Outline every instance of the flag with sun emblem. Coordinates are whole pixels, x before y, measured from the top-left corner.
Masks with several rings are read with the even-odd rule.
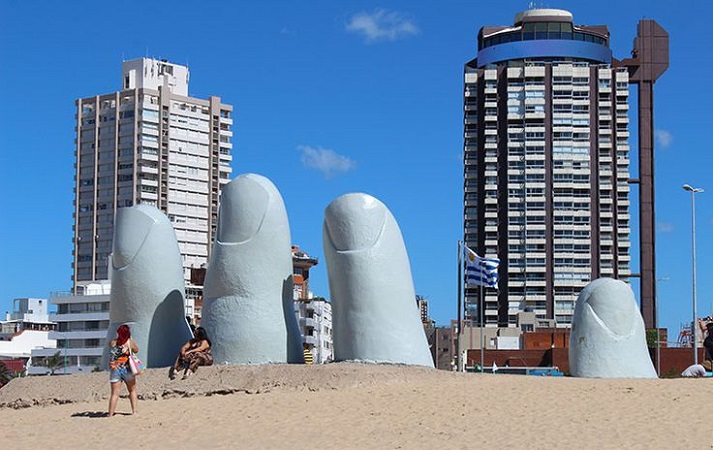
[[[498,268],[500,261],[498,258],[487,258],[481,257],[468,247],[464,245],[465,255],[465,277],[467,285],[478,285],[497,288],[498,276]]]

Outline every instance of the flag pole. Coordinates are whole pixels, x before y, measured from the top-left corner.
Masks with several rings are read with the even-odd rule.
[[[463,275],[462,266],[462,260],[463,250],[462,248],[463,242],[459,240],[458,243],[458,268],[457,287],[458,291],[457,296],[457,320],[456,347],[457,369],[460,373],[462,365],[460,350],[460,340],[462,325],[462,279]]]
[[[479,301],[480,323],[480,345],[481,367],[481,373],[484,373],[484,315],[483,311],[484,307],[484,301],[483,292],[484,286],[480,285],[479,288],[479,295],[480,299]]]

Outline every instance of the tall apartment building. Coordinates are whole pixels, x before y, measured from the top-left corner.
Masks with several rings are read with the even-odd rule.
[[[577,294],[591,280],[601,277],[613,277],[626,281],[630,278],[629,121],[629,70],[614,61],[609,45],[609,32],[607,26],[577,26],[570,12],[550,9],[532,9],[516,15],[513,26],[484,26],[478,34],[478,56],[466,64],[464,70],[464,242],[478,254],[500,257],[499,290],[484,289],[484,326],[516,326],[518,312],[534,312],[537,318],[554,319],[558,327],[570,327]],[[465,291],[466,319],[478,323],[479,288],[467,287]]]
[[[182,257],[189,302],[200,294],[201,287],[190,284],[190,269],[202,267],[207,261],[217,222],[219,195],[222,187],[229,182],[231,171],[232,106],[222,103],[219,97],[212,96],[206,100],[190,97],[188,93],[189,71],[187,67],[155,59],[142,58],[123,62],[121,91],[76,100],[76,124],[73,278],[74,289],[81,284],[108,279],[114,220],[117,209],[141,203],[154,205],[167,215],[175,229]]]

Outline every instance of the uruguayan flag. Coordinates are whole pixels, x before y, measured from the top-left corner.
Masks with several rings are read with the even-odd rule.
[[[479,285],[497,288],[498,276],[498,268],[500,261],[498,258],[484,258],[479,256],[467,246],[464,246],[465,252],[465,266],[466,284],[471,285]]]

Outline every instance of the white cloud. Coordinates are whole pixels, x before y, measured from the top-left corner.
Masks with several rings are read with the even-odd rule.
[[[673,231],[674,227],[672,223],[666,222],[658,222],[657,225],[657,230],[662,233],[669,233]]]
[[[673,135],[669,131],[661,129],[656,129],[654,132],[654,136],[657,144],[659,145],[661,149],[665,149],[669,147],[673,140]]]
[[[394,41],[400,38],[418,34],[420,30],[413,22],[397,12],[381,9],[377,9],[371,14],[364,12],[358,13],[352,16],[349,22],[346,26],[347,31],[360,34],[365,38],[366,42],[374,42],[382,40]]]
[[[302,152],[301,161],[306,168],[317,170],[323,174],[325,178],[331,178],[339,173],[345,173],[356,168],[356,162],[345,156],[339,154],[330,149],[302,145],[297,148]]]

